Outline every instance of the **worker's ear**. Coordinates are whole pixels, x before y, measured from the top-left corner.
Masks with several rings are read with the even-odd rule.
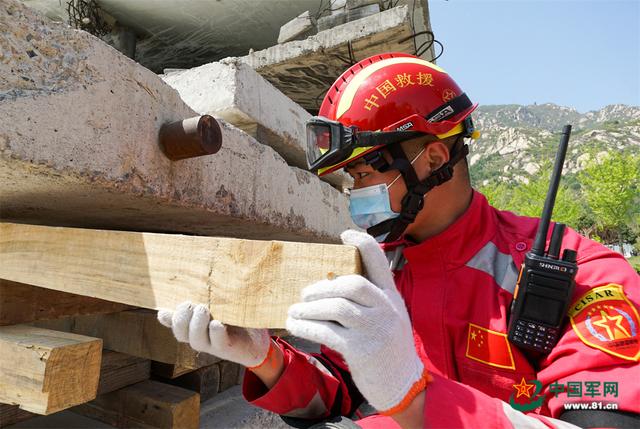
[[[416,171],[420,180],[424,180],[431,173],[439,168],[450,159],[448,147],[442,141],[438,141],[425,144],[425,149],[419,157],[414,161],[414,168]]]

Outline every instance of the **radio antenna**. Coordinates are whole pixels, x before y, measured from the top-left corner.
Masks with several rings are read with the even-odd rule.
[[[550,184],[544,205],[538,229],[531,252],[536,255],[543,256],[545,252],[545,243],[558,189],[564,163],[566,153],[571,132],[571,125],[565,125],[563,129],[559,147],[556,156]]]

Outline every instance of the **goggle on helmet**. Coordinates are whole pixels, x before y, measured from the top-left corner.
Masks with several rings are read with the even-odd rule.
[[[435,141],[462,133],[469,137],[476,138],[470,115],[476,107],[444,70],[433,64],[414,56],[402,53],[392,53],[371,57],[357,63],[340,76],[328,91],[320,108],[319,115],[310,119],[307,124],[307,159],[310,169],[321,175],[327,174],[387,145],[426,135]]]

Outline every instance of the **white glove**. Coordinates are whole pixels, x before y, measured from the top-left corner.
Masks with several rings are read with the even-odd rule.
[[[256,367],[266,359],[271,342],[269,334],[267,329],[254,329],[237,327],[223,324],[217,320],[211,320],[208,308],[203,305],[194,305],[189,302],[184,302],[177,306],[175,312],[164,310],[158,311],[158,319],[161,324],[172,329],[174,335],[179,342],[188,343],[195,350],[213,355],[222,359],[238,363],[246,367]]]
[[[358,275],[345,275],[332,280],[324,280],[306,287],[302,292],[302,302],[292,305],[289,309],[286,325],[288,331],[295,336],[326,345],[343,355],[356,386],[373,407],[383,414],[393,414],[407,407],[417,394],[424,389],[429,377],[416,351],[411,323],[403,300],[396,288],[386,257],[375,240],[367,234],[348,229],[341,236],[343,243],[356,246],[359,250],[368,279]]]

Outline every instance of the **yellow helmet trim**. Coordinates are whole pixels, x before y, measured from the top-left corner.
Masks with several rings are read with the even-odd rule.
[[[358,157],[365,152],[372,150],[373,146],[369,147],[358,147],[354,149],[348,158],[338,164],[346,164],[351,160]],[[462,133],[464,130],[463,124],[458,124],[449,131],[443,134],[435,136],[440,139],[444,139],[448,137]],[[330,166],[318,169],[316,173],[320,176],[330,169],[334,168],[336,164]]]
[[[398,64],[418,64],[426,66],[442,73],[447,74],[446,71],[432,63],[418,58],[406,57],[398,57],[396,58],[391,58],[379,61],[368,66],[355,75],[344,90],[337,107],[336,119],[339,119],[351,106],[357,90],[365,80],[375,72],[387,66]]]
[[[443,134],[437,135],[435,136],[440,139],[444,139],[448,137],[462,133],[464,130],[464,128],[462,124],[458,124],[455,126],[449,131]]]

